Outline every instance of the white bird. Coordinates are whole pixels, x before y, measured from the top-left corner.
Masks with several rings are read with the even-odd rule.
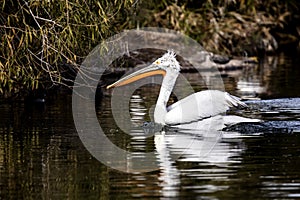
[[[238,97],[229,94],[229,93],[216,90],[207,90],[198,92],[186,97],[167,107],[167,103],[171,94],[177,78],[180,72],[180,65],[176,58],[174,51],[169,51],[156,60],[150,65],[131,74],[123,78],[108,86],[107,89],[128,84],[146,77],[156,75],[158,74],[163,75],[163,79],[159,94],[154,111],[154,121],[162,125],[172,125],[185,124],[200,121],[206,122],[211,120],[218,119],[231,107],[248,107],[245,103],[240,101]],[[261,120],[252,119],[236,116],[231,116],[226,118],[222,117],[224,124],[218,128],[220,129],[224,128],[224,125],[231,125],[242,122],[257,122]]]

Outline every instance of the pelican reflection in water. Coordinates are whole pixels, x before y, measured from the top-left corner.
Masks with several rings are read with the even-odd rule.
[[[123,78],[108,86],[107,89],[122,86],[149,76],[158,75],[162,75],[163,79],[159,94],[154,111],[154,122],[163,125],[174,125],[187,124],[197,122],[202,122],[203,125],[217,121],[222,121],[222,125],[218,125],[216,128],[220,130],[229,125],[232,125],[243,122],[259,122],[259,119],[252,119],[231,115],[224,115],[229,108],[234,107],[239,107],[244,108],[248,106],[237,97],[229,94],[229,93],[216,90],[207,90],[198,92],[186,97],[167,107],[167,103],[175,84],[177,78],[180,72],[180,65],[176,58],[175,52],[169,50],[169,51],[155,61],[150,65],[131,74]]]

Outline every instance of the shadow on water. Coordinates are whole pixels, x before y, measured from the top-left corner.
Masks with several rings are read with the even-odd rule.
[[[244,125],[233,127],[229,131],[164,129],[156,129],[152,132],[148,131],[146,135],[143,129],[137,128],[133,129],[130,135],[125,133],[115,124],[111,111],[110,95],[106,90],[96,109],[100,125],[109,139],[119,147],[138,156],[140,152],[154,152],[157,163],[157,170],[143,173],[126,173],[111,169],[94,158],[85,148],[79,138],[73,122],[70,95],[58,95],[54,97],[47,97],[45,102],[29,104],[21,102],[7,102],[1,101],[0,108],[1,115],[0,128],[0,199],[36,199],[40,198],[49,199],[132,199],[140,197],[144,199],[160,199],[176,197],[183,199],[231,199],[235,197],[240,197],[244,199],[281,198],[295,198],[300,197],[300,149],[300,141],[299,132],[300,128],[299,90],[294,89],[300,87],[299,75],[300,69],[297,60],[281,56],[274,58],[267,58],[260,65],[240,70],[221,72],[224,79],[226,90],[244,98],[250,106],[249,110],[240,111],[236,110],[231,112],[240,115],[263,119],[263,124]],[[155,104],[159,89],[158,85],[149,85],[136,90],[131,98],[130,111],[132,123],[139,127],[146,121],[150,121],[148,109]],[[184,74],[196,89],[202,89],[203,77],[198,77],[194,74]],[[281,132],[286,128],[294,131]],[[128,157],[128,165],[133,160]]]

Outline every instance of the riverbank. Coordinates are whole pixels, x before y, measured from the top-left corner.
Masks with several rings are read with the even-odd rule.
[[[229,56],[263,56],[267,54],[274,54],[287,49],[299,49],[300,27],[300,19],[299,14],[300,3],[295,0],[285,2],[270,0],[259,2],[255,2],[248,0],[239,2],[231,1],[192,1],[194,0],[175,2],[166,0],[162,1],[155,0],[150,2],[141,0],[133,2],[129,0],[123,1],[105,1],[89,0],[82,6],[76,1],[66,1],[55,4],[53,2],[44,0],[25,3],[5,0],[1,8],[0,16],[1,24],[0,28],[1,36],[0,61],[0,94],[4,97],[18,97],[29,94],[39,89],[46,90],[72,86],[73,79],[81,63],[91,50],[103,40],[125,29],[133,29],[139,27],[163,27],[182,32],[200,43],[206,51]]]

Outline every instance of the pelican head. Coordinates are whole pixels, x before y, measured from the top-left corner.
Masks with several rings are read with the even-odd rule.
[[[177,60],[176,59],[176,55],[174,51],[172,50],[168,50],[168,52],[166,53],[161,57],[156,60],[153,64],[160,68],[165,70],[166,72],[169,69],[171,69],[178,72],[180,71],[180,66]]]
[[[178,75],[180,71],[180,65],[178,61],[176,59],[176,55],[173,50],[168,50],[164,55],[156,60],[150,65],[149,66],[139,70],[119,80],[112,84],[107,86],[107,89],[115,87],[117,87],[131,83],[146,77],[156,75],[161,75],[165,77],[166,73],[174,74]]]

